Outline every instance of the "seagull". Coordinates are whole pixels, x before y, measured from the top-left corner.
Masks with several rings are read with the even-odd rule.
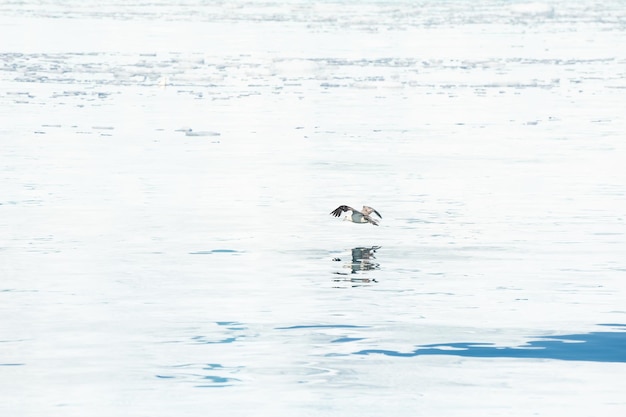
[[[375,226],[378,226],[378,220],[370,216],[371,213],[375,213],[378,217],[382,219],[382,217],[376,210],[371,207],[367,206],[363,206],[363,209],[360,211],[350,207],[346,205],[340,205],[337,209],[333,210],[330,214],[336,217],[340,217],[343,212],[351,211],[352,212],[351,216],[347,216],[343,219],[349,221],[356,223],[370,223]]]

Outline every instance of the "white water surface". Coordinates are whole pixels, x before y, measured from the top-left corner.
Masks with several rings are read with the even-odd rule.
[[[622,381],[626,371],[626,4],[622,1],[538,2],[496,1],[186,1],[100,2],[26,0],[0,3],[0,416],[446,416],[623,416],[626,408]],[[328,214],[340,204],[373,206],[384,216],[380,227],[343,222]]]

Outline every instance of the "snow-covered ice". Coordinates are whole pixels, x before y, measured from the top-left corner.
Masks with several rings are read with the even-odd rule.
[[[412,1],[154,2],[29,1],[0,4],[0,414],[10,416],[189,416],[197,414],[323,416],[622,416],[626,410],[621,378],[626,370],[626,142],[626,9],[623,2]],[[380,227],[343,222],[328,214],[340,204],[373,206],[384,216]]]

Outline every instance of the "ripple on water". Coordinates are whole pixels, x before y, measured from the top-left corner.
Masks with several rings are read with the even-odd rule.
[[[221,388],[231,386],[241,381],[241,380],[230,375],[239,373],[244,367],[230,367],[217,363],[208,363],[206,364],[183,364],[171,366],[169,372],[155,375],[156,378],[160,379],[191,383],[194,387],[201,388]]]
[[[241,254],[244,252],[231,249],[212,249],[214,250],[199,251],[191,252],[188,254],[195,255],[201,255],[222,254]]]

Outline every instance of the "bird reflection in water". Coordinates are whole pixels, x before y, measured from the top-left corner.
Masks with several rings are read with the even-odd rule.
[[[354,286],[369,284],[377,282],[374,278],[362,277],[353,276],[362,272],[369,271],[378,270],[380,267],[379,263],[375,262],[375,252],[382,247],[378,246],[372,246],[370,247],[356,247],[351,250],[351,262],[344,265],[345,268],[350,268],[350,272],[336,272],[333,274],[345,276],[341,278],[337,277],[332,280],[335,282],[339,282],[350,283]],[[340,262],[341,258],[334,258],[333,261]]]

